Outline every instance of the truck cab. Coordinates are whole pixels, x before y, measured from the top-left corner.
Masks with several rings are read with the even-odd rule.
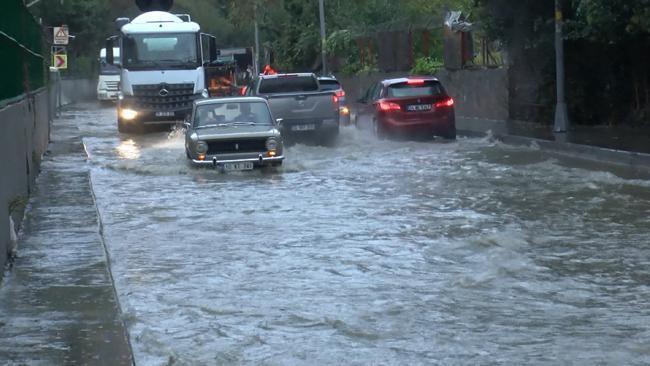
[[[118,66],[120,63],[119,59],[120,51],[118,47],[113,48],[114,65],[111,65],[106,62],[106,48],[101,48],[99,56],[99,74],[97,88],[97,98],[101,101],[112,101],[117,100],[118,96],[120,77],[120,70]]]
[[[212,36],[200,34],[200,26],[185,15],[180,16],[160,11],[150,11],[142,14],[131,21],[126,18],[120,18],[116,21],[120,30],[118,39],[121,58],[120,89],[118,97],[118,131],[123,132],[134,132],[149,124],[174,124],[185,119],[192,109],[192,105],[195,100],[208,97],[204,66],[216,57],[216,45]],[[107,54],[107,60],[114,65],[114,55]],[[204,55],[203,48],[209,43],[209,55]],[[114,42],[115,38],[108,38],[106,49]]]

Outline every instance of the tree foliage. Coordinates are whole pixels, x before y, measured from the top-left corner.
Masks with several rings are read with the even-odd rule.
[[[284,69],[309,70],[319,68],[321,43],[319,25],[318,0],[176,0],[172,12],[190,14],[201,26],[204,31],[216,35],[219,45],[226,47],[252,46],[254,42],[253,22],[256,18],[260,27],[261,43],[273,49],[276,63]],[[327,25],[327,32],[331,36],[327,44],[336,43],[340,34],[347,34],[347,47],[336,49],[354,61],[356,44],[351,40],[360,35],[373,33],[386,27],[398,25],[407,27],[419,23],[441,24],[443,15],[448,8],[470,10],[474,0],[325,0]],[[81,59],[94,60],[106,37],[116,33],[113,22],[116,17],[136,17],[139,13],[134,0],[65,0],[61,6],[51,7],[50,2],[42,1],[35,9],[46,25],[68,24],[72,33],[78,36],[70,47],[72,61]]]
[[[648,66],[650,62],[650,0],[563,0],[563,8],[566,20],[565,29],[565,44],[568,94],[571,118],[576,122],[592,124],[647,123],[650,116],[650,75]],[[478,0],[482,26],[493,37],[507,42],[513,64],[511,68],[511,82],[515,82],[519,87],[511,97],[517,98],[529,84],[536,84],[537,92],[532,101],[525,98],[531,104],[546,105],[546,114],[542,113],[536,118],[550,120],[554,98],[555,67],[554,36],[554,0],[527,0],[514,3],[507,0]]]

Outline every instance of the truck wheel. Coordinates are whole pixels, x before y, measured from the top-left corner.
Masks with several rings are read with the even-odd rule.
[[[118,118],[118,132],[123,133],[139,133],[140,131],[140,124],[136,121],[125,122],[120,118]]]

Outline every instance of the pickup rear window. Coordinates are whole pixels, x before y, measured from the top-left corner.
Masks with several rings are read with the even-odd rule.
[[[439,82],[432,80],[428,80],[423,82],[403,82],[390,85],[387,89],[387,96],[395,98],[427,96],[436,96],[444,94],[444,91]]]
[[[304,92],[315,92],[319,90],[318,84],[315,78],[310,76],[294,76],[282,77],[262,79],[259,88],[259,94],[295,93]]]
[[[341,87],[340,83],[336,80],[320,80],[319,82],[322,90],[325,91],[335,91],[341,89]]]

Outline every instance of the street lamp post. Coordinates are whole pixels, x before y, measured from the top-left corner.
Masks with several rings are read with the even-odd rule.
[[[555,113],[554,130],[557,133],[565,133],[569,128],[569,120],[568,116],[565,92],[565,68],[564,51],[563,28],[563,23],[562,4],[561,0],[555,0],[555,37],[556,59],[556,74],[557,100]]]
[[[260,71],[260,67],[259,63],[260,57],[260,49],[259,30],[258,17],[258,11],[257,0],[254,4],[254,33],[255,43],[254,60],[253,65],[254,71],[254,75],[259,75]]]
[[[325,19],[324,0],[319,0],[320,25],[321,41],[321,45],[322,67],[322,74],[325,75],[327,74],[327,65],[326,42],[326,34]]]

